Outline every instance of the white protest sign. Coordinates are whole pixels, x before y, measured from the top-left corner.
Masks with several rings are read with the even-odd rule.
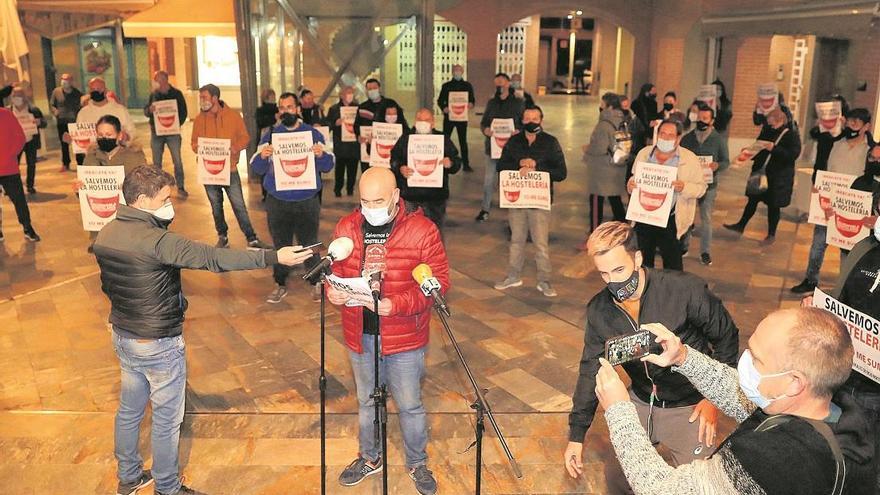
[[[370,162],[370,153],[368,150],[368,145],[366,142],[360,143],[360,162]],[[364,137],[368,142],[372,137],[372,126],[361,126],[360,131],[361,137]]]
[[[626,219],[660,227],[667,227],[674,199],[674,192],[672,182],[677,179],[677,168],[669,166],[644,162],[636,162],[634,169],[634,180],[636,185],[629,202]]]
[[[778,98],[779,94],[775,83],[767,83],[758,85],[757,92],[758,101],[757,104],[756,109],[759,114],[767,115],[767,114],[778,106]]]
[[[816,175],[815,185],[814,186],[815,192],[811,192],[809,215],[807,222],[818,225],[827,225],[827,217],[825,211],[831,208],[831,199],[832,191],[838,188],[849,188],[856,177],[852,175],[819,170]]]
[[[341,132],[341,142],[354,142],[357,140],[354,128],[357,115],[357,106],[340,106]],[[362,134],[364,128],[362,126]]]
[[[15,111],[14,114],[25,136],[28,141],[34,137],[38,132],[37,122],[33,115],[27,110],[21,113]]]
[[[370,167],[379,167],[390,168],[390,159],[391,151],[403,132],[402,124],[393,123],[373,122],[370,160]]]
[[[838,301],[817,288],[813,296],[813,306],[826,310],[832,313],[845,323],[850,335],[854,349],[853,364],[852,369],[874,381],[880,383],[880,321],[866,314],[856,310]]]
[[[746,162],[750,161],[761,151],[765,149],[768,144],[772,143],[771,141],[757,140],[755,142],[741,150],[734,162],[738,165],[742,165]]]
[[[77,171],[77,179],[84,184],[79,191],[79,201],[83,226],[86,231],[99,231],[115,217],[119,204],[125,204],[122,194],[122,185],[125,177],[124,166],[78,166]]]
[[[351,307],[356,306],[362,306],[370,308],[374,307],[372,295],[368,282],[364,277],[350,278],[342,278],[332,274],[325,277],[328,285],[348,296],[347,306]]]
[[[70,136],[72,148],[74,154],[85,154],[87,151],[90,145],[96,142],[96,129],[94,123],[84,122],[79,123],[68,123],[68,132]]]
[[[319,132],[320,132],[324,139],[324,148],[332,150],[332,144],[333,142],[331,138],[330,129],[328,126],[320,125],[314,125],[313,128]]]
[[[317,188],[315,157],[312,148],[314,144],[312,132],[301,132],[273,133],[271,137],[273,162],[276,191],[299,190],[313,190]]]
[[[504,170],[499,173],[500,208],[531,208],[547,210],[551,210],[550,176],[548,172],[529,172],[526,176],[522,176],[519,171]]]
[[[450,121],[455,122],[468,122],[468,112],[469,102],[468,93],[465,91],[453,91],[448,93],[448,116]]]
[[[833,210],[833,218],[829,219],[827,226],[826,242],[830,245],[836,246],[850,251],[855,244],[870,234],[870,228],[864,225],[864,218],[871,216],[872,193],[848,188],[837,188],[832,190],[831,199],[831,206]]]
[[[199,137],[197,144],[197,163],[199,183],[203,185],[215,185],[226,186],[230,185],[231,163],[230,165],[231,140],[227,139],[209,138]]]
[[[841,134],[841,119],[842,114],[840,101],[834,101],[826,102],[816,102],[815,107],[818,119],[818,123],[819,131],[829,133],[835,137]]]
[[[413,175],[406,180],[409,187],[442,188],[444,179],[443,153],[444,149],[444,136],[431,134],[425,135],[414,134],[409,137],[407,153],[407,164],[413,171]]]
[[[513,119],[496,119],[498,118],[492,120],[491,125],[492,136],[490,138],[490,158],[496,160],[500,158],[504,147],[515,130],[515,127]]]
[[[700,162],[703,174],[703,179],[706,184],[712,184],[714,181],[714,172],[709,165],[714,162],[713,156],[709,155],[699,155],[698,158]]]
[[[180,125],[177,101],[173,99],[170,100],[162,100],[153,102],[153,112],[155,133],[157,136],[180,135]]]
[[[703,101],[707,105],[714,110],[717,110],[717,93],[718,87],[712,83],[707,85],[701,85],[699,90],[695,99],[699,101]]]

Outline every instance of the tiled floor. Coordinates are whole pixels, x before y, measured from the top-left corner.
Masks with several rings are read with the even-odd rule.
[[[452,321],[464,351],[526,476],[515,480],[492,433],[485,437],[484,493],[603,493],[602,460],[612,455],[600,414],[588,438],[586,477],[576,482],[565,477],[560,461],[567,439],[567,418],[582,342],[586,300],[603,287],[589,260],[575,250],[586,230],[585,170],[579,155],[597,116],[595,99],[548,97],[541,102],[548,117],[546,129],[560,138],[568,159],[569,179],[558,187],[551,239],[559,298],[547,299],[534,289],[534,264],[528,263],[523,287],[501,293],[491,286],[506,274],[506,213],[495,209],[487,223],[475,225],[485,160],[477,130],[470,131],[474,173],[454,177],[446,241],[453,270]],[[58,154],[39,164],[38,195],[30,202],[34,223],[44,240],[38,244],[24,242],[9,202],[2,199],[5,240],[0,249],[0,494],[111,493],[115,486],[115,466],[112,451],[112,425],[120,377],[105,325],[109,302],[101,292],[95,259],[86,253],[87,240],[70,187],[74,174],[58,174]],[[214,494],[311,494],[320,490],[317,370],[319,357],[318,308],[296,276],[290,278],[291,295],[277,306],[263,302],[273,284],[268,270],[223,274],[185,272],[184,287],[190,301],[186,330],[188,368],[187,411],[181,442],[182,469],[194,486]],[[715,214],[714,266],[704,268],[693,256],[686,259],[685,268],[705,278],[733,314],[741,330],[743,345],[761,317],[775,308],[798,303],[783,289],[801,280],[812,229],[784,219],[775,246],[763,249],[757,245],[767,225],[762,211],[741,240],[725,233],[720,225],[737,219],[743,205],[744,171],[731,171],[723,178]],[[435,321],[427,359],[429,368],[423,390],[431,428],[429,455],[443,494],[473,492],[473,451],[465,452],[472,438],[469,386],[445,334]],[[338,471],[356,455],[356,406],[351,372],[341,335],[338,312],[330,310],[327,336],[329,493],[380,493],[378,478],[346,490],[334,482]],[[211,244],[215,239],[207,200],[191,173],[188,184],[190,199],[179,203],[172,229]],[[399,431],[392,403],[390,423],[390,493],[415,493],[403,472]],[[354,198],[334,198],[329,187],[324,196],[321,231],[326,244],[336,220],[355,206]],[[270,239],[257,185],[250,184],[246,193],[253,222],[264,239]],[[244,239],[227,210],[233,247],[242,247]],[[829,251],[826,280],[837,270],[837,254]],[[149,436],[144,433],[143,450],[148,459]],[[184,150],[189,171],[194,157]]]

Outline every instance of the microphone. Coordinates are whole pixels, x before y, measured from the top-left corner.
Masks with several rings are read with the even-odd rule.
[[[376,271],[370,274],[369,284],[372,294],[374,301],[377,301],[380,297],[381,288],[382,272],[380,271]]]
[[[347,237],[341,237],[332,241],[328,247],[328,254],[322,258],[319,264],[312,268],[308,273],[303,276],[303,280],[310,280],[320,273],[328,269],[334,262],[344,260],[349,257],[353,249],[353,241]]]
[[[435,305],[445,316],[450,317],[451,313],[447,304],[440,290],[441,286],[438,280],[433,277],[432,270],[428,265],[423,263],[415,267],[412,272],[412,276],[419,285],[421,290],[426,297],[433,297]]]

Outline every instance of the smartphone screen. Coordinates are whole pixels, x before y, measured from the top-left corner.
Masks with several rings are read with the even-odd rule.
[[[641,331],[633,334],[624,335],[607,340],[605,346],[605,358],[613,365],[621,364],[638,359],[650,353],[650,349],[652,338],[652,334],[647,331]]]

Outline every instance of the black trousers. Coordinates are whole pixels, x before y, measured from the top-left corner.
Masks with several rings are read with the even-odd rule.
[[[19,164],[23,153],[25,155],[27,175],[26,180],[26,186],[29,191],[34,188],[35,181],[36,165],[38,146],[37,140],[33,139],[31,141],[27,142],[18,156]]]
[[[407,210],[411,212],[416,210],[421,207],[425,216],[435,224],[442,235],[446,214],[447,200],[427,201],[415,201],[405,200]]]
[[[775,236],[777,228],[781,215],[781,208],[777,206],[771,206],[767,198],[763,196],[749,196],[741,218],[739,223],[744,229],[757,210],[758,205],[761,201],[767,203],[768,213],[768,236]]]
[[[58,137],[61,144],[62,160],[62,165],[69,170],[71,161],[69,144],[63,141],[63,135],[68,132],[68,124],[73,122],[63,119],[57,119],[57,127]]]
[[[452,130],[455,129],[457,132],[459,144],[459,149],[462,160],[462,165],[465,167],[469,167],[469,156],[467,140],[467,136],[468,122],[453,122],[448,120],[448,118],[444,118],[443,127],[443,134],[451,139]]]
[[[643,266],[651,268],[655,266],[655,255],[658,247],[663,261],[663,269],[683,271],[683,264],[681,246],[677,236],[675,216],[674,213],[665,228],[636,222],[635,228],[639,247],[643,257]]]
[[[337,157],[335,168],[335,174],[334,193],[341,194],[344,185],[348,195],[352,195],[357,176],[358,158],[345,158]]]
[[[266,201],[266,205],[268,224],[275,249],[294,245],[294,238],[297,244],[304,246],[313,244],[317,242],[319,223],[320,205],[317,195],[303,201],[283,201],[269,194]],[[280,263],[273,266],[273,276],[276,284],[284,286],[291,268]],[[319,262],[320,257],[316,254],[304,263],[308,271]]]
[[[589,194],[590,208],[590,233],[603,222],[604,200],[606,197],[593,194]],[[626,210],[623,205],[621,196],[608,196],[607,198],[611,206],[613,214],[613,220],[618,221],[625,221],[626,215]]]
[[[16,175],[0,176],[0,185],[3,189],[14,205],[18,220],[25,230],[31,229],[31,221],[29,209],[25,195],[21,179],[20,174],[14,174]]]

